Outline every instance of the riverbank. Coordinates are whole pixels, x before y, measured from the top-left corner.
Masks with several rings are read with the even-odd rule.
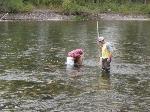
[[[37,10],[27,13],[6,13],[8,14],[4,13],[0,14],[1,21],[12,20],[32,20],[45,21],[49,20],[50,21],[54,21],[71,20],[102,20],[100,19],[105,20],[150,20],[150,16],[148,15],[143,15],[127,14],[116,14],[108,13],[92,14],[85,14],[85,13],[78,15],[67,15],[62,13],[49,10]]]
[[[49,10],[38,10],[30,12],[26,13],[11,13],[7,14],[7,15],[3,13],[4,14],[0,14],[1,19],[2,18],[1,20],[42,20],[40,21],[44,20],[42,21],[47,20],[57,20],[55,21],[62,20],[71,20],[72,18],[72,16],[63,15],[53,11]]]

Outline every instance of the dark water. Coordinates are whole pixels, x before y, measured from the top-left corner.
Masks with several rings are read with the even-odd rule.
[[[150,112],[150,21],[99,21],[99,29],[100,35],[105,36],[107,40],[112,43],[114,51],[110,74],[102,73],[98,65],[98,51],[96,43],[96,21],[80,22],[54,22],[0,22],[0,111],[31,112],[44,111],[51,112],[106,112]],[[84,48],[85,52],[84,65],[80,68],[75,68],[72,70],[67,70],[65,64],[67,52],[76,48]]]

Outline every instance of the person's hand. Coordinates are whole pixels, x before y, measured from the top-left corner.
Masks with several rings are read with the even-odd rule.
[[[107,59],[107,62],[111,62],[111,57]]]

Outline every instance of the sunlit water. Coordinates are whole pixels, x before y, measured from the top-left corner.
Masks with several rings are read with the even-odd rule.
[[[107,112],[146,112],[150,111],[150,30],[150,21],[99,21],[99,29],[100,35],[104,36],[113,46],[113,57],[110,74],[102,73],[98,64],[99,51],[96,42],[96,21],[80,22],[55,22],[57,21],[51,22],[50,21],[44,22],[15,22],[0,22],[0,110],[3,111],[28,112],[47,111],[56,112],[60,111],[67,112]],[[67,52],[68,52],[76,48],[83,48],[85,52],[85,56],[83,65],[81,68],[67,69],[65,64]]]

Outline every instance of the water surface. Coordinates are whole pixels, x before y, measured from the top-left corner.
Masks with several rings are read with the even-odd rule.
[[[113,46],[114,51],[110,74],[102,73],[98,64],[99,51],[96,42],[96,21],[77,22],[65,21],[29,22],[21,22],[17,21],[15,22],[0,22],[0,110],[5,111],[13,111],[18,112],[23,111],[25,112],[50,111],[54,112],[59,111],[72,111],[76,112],[80,111],[89,112],[146,112],[150,111],[150,45],[150,21],[99,21],[99,29],[100,35],[104,36]],[[67,52],[68,52],[76,48],[83,48],[85,51],[85,56],[83,66],[79,68],[75,68],[71,70],[66,69],[65,63]]]

